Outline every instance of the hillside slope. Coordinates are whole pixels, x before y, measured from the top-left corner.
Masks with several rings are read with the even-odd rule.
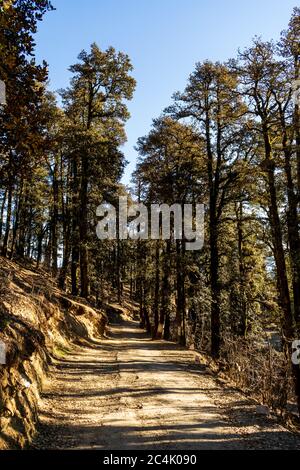
[[[57,288],[56,284],[46,272],[25,267],[1,257],[0,262],[0,344],[6,355],[5,364],[0,364],[0,449],[15,448],[22,448],[28,444],[34,435],[37,421],[37,411],[39,395],[48,372],[48,366],[65,352],[71,350],[74,344],[83,343],[89,339],[96,338],[104,334],[107,321],[106,314],[68,296]]]

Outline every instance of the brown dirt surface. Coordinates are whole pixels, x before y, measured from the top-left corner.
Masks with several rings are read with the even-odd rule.
[[[169,342],[151,340],[138,326],[137,322],[126,320],[121,323],[110,326],[109,337],[72,350],[51,366],[51,375],[41,400],[39,431],[31,449],[155,449],[168,450],[237,449],[300,449],[300,440],[298,435],[292,433],[279,424],[274,416],[266,416],[258,413],[256,404],[237,391],[221,383],[207,367],[195,361],[196,353]]]

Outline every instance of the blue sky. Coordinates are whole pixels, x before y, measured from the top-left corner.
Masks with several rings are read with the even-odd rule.
[[[129,54],[134,67],[133,74],[137,81],[137,88],[133,99],[129,106],[131,117],[126,126],[128,140],[123,150],[129,163],[122,181],[127,185],[130,181],[130,175],[134,169],[137,155],[133,148],[138,138],[148,133],[152,122],[170,102],[173,92],[183,89],[195,63],[206,59],[223,61],[236,54],[237,49],[249,46],[254,35],[260,35],[265,39],[277,38],[281,30],[286,28],[296,0],[51,0],[57,10],[47,14],[40,25],[36,39],[37,45],[36,51],[39,62],[44,59],[49,63],[50,81],[50,89],[56,90],[67,86],[70,78],[68,67],[77,61],[77,56],[82,49],[88,49],[91,43],[96,42],[103,50],[110,45]]]

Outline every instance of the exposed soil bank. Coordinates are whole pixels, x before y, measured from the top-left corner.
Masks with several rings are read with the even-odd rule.
[[[38,405],[39,395],[47,376],[49,364],[58,359],[67,351],[71,351],[76,343],[99,338],[104,332],[107,321],[105,313],[94,309],[75,298],[68,297],[58,289],[54,282],[48,274],[23,267],[0,256],[0,343],[5,346],[6,354],[5,364],[0,364],[0,449],[24,448],[31,440],[34,435],[38,418]]]

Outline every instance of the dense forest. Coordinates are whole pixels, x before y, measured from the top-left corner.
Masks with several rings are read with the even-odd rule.
[[[168,108],[155,118],[151,131],[135,144],[140,157],[129,188],[120,183],[126,162],[122,147],[126,139],[126,123],[129,118],[128,102],[133,96],[136,85],[130,58],[112,47],[102,51],[95,42],[87,51],[79,51],[77,63],[70,66],[72,77],[68,87],[56,95],[48,90],[48,66],[36,62],[34,37],[38,24],[53,8],[48,0],[3,0],[0,7],[0,78],[6,87],[6,102],[0,106],[0,248],[2,256],[11,260],[31,263],[48,271],[63,290],[75,297],[82,297],[98,308],[110,292],[114,292],[121,306],[125,290],[138,303],[141,325],[154,339],[171,340],[211,356],[238,385],[263,399],[269,406],[283,410],[297,406],[300,413],[300,366],[291,360],[294,344],[300,337],[300,104],[298,92],[300,85],[300,9],[296,7],[286,28],[275,41],[265,42],[256,36],[250,45],[225,63],[206,61],[197,63],[187,80],[185,89],[175,92]],[[186,239],[176,239],[171,225],[171,239],[121,239],[118,230],[116,240],[99,240],[96,235],[97,207],[104,201],[116,206],[120,196],[127,196],[130,204],[188,204],[203,203],[205,207],[205,241],[202,250],[186,250]]]

